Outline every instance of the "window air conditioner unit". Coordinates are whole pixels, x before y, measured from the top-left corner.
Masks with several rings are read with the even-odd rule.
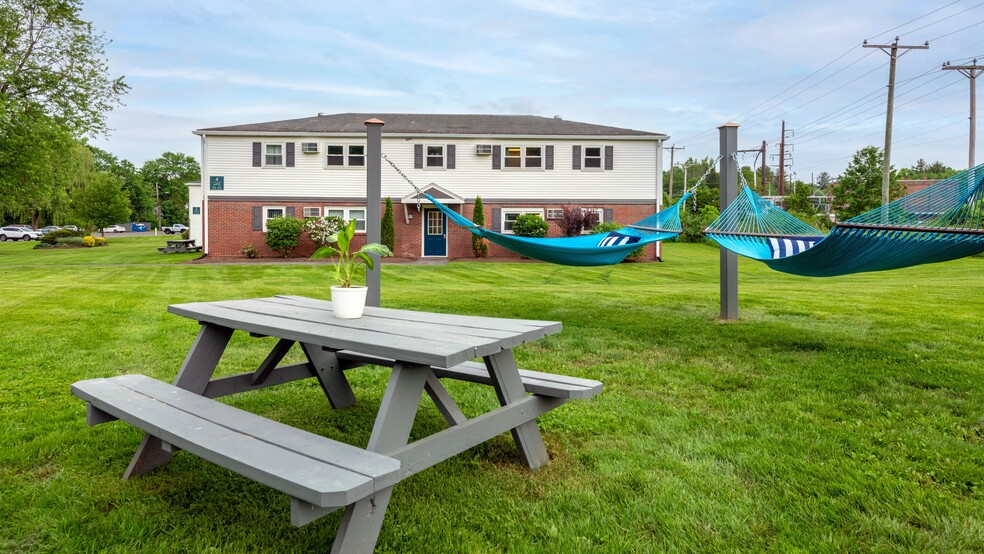
[[[319,149],[318,148],[318,143],[314,142],[303,142],[301,147],[302,152],[307,154],[314,153],[318,153]]]
[[[488,144],[480,144],[476,146],[476,155],[492,155],[492,145]]]

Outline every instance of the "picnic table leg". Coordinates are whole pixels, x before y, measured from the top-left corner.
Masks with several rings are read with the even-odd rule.
[[[526,397],[526,393],[516,364],[511,350],[505,350],[483,357],[500,403],[504,406],[512,402]],[[536,421],[532,420],[522,424],[510,431],[517,446],[522,463],[533,470],[545,465],[550,461]]]
[[[415,417],[420,404],[427,378],[431,373],[429,366],[397,362],[394,367],[377,415],[367,450],[385,454],[407,444]],[[393,487],[391,486],[377,491],[374,495],[347,506],[332,549],[333,554],[372,552],[378,538]]]
[[[306,356],[315,369],[317,378],[332,407],[336,409],[346,408],[355,405],[356,399],[340,365],[338,358],[334,352],[325,350],[320,346],[307,343],[300,343]]]
[[[173,384],[178,387],[201,395],[208,384],[232,334],[233,329],[210,324],[203,324]],[[173,455],[170,449],[165,450],[163,442],[157,437],[147,434],[142,441],[123,476],[126,479],[154,469],[168,463]]]

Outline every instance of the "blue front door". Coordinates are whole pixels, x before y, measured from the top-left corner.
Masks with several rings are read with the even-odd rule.
[[[431,208],[426,208],[423,210],[424,220],[423,256],[447,257],[447,221],[445,215],[437,209]]]

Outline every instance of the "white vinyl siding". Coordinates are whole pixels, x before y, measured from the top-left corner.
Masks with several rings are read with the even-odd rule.
[[[563,203],[594,202],[654,201],[657,197],[657,152],[663,143],[655,139],[618,141],[606,136],[592,142],[584,137],[573,137],[569,139],[536,137],[536,145],[554,145],[554,171],[498,171],[492,169],[492,157],[475,154],[477,144],[514,144],[534,146],[533,141],[514,142],[507,137],[452,138],[445,141],[456,145],[456,170],[436,173],[414,168],[413,141],[406,141],[404,137],[383,137],[382,150],[399,168],[419,186],[433,182],[469,200],[481,195],[484,200],[506,199],[520,203],[525,199],[540,201],[552,199]],[[204,175],[224,175],[225,189],[205,191],[209,198],[234,197],[265,197],[281,199],[287,197],[336,199],[341,205],[354,205],[366,196],[366,176],[364,171],[326,171],[324,149],[320,155],[297,156],[290,171],[269,172],[252,166],[250,143],[261,141],[258,137],[210,136],[204,142]],[[614,145],[617,171],[572,171],[572,145],[589,146],[598,147],[604,157],[604,146]],[[414,191],[409,184],[384,161],[382,165],[382,197],[400,198]],[[294,142],[320,142],[323,149],[326,144],[357,144],[358,136],[327,140],[323,137],[302,135],[289,137]]]

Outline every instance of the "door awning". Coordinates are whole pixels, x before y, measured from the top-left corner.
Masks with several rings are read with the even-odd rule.
[[[422,188],[423,192],[438,200],[445,205],[461,205],[465,203],[465,199],[458,195],[434,183],[430,183]],[[432,205],[426,198],[414,191],[399,200],[404,206],[405,220],[408,225],[410,220],[410,205],[417,205],[419,199],[420,205]]]

